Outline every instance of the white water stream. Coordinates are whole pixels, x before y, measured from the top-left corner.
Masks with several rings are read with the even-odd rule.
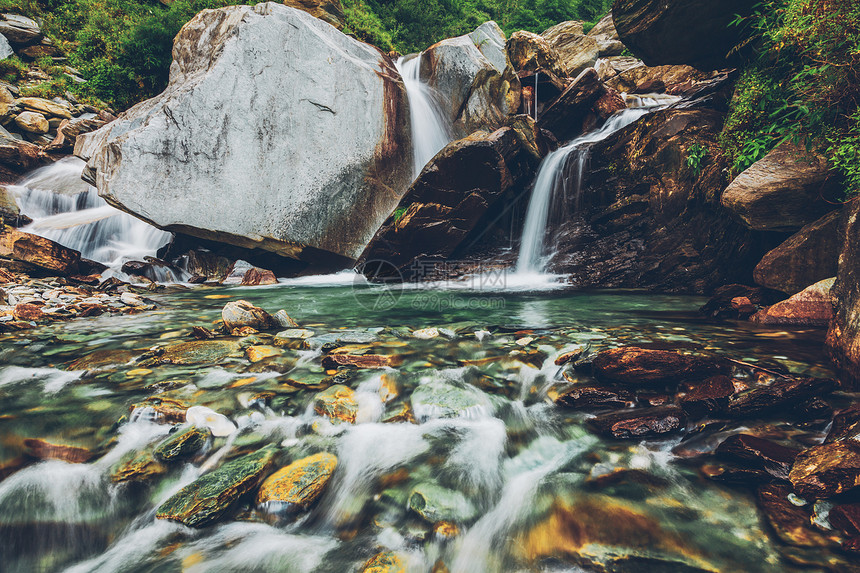
[[[171,234],[160,230],[130,215],[109,206],[98,194],[95,188],[80,179],[84,161],[74,157],[67,157],[51,165],[35,170],[10,188],[23,214],[34,220],[21,230],[50,239],[80,252],[83,257],[100,262],[117,271],[123,262],[130,260],[143,260],[145,256],[155,256],[156,251],[170,239]]]
[[[406,89],[410,107],[410,123],[412,135],[413,151],[413,175],[415,179],[427,163],[443,148],[452,140],[451,128],[431,88],[420,80],[421,54],[413,57],[402,57],[398,59],[396,66],[403,79]]]
[[[575,211],[580,208],[582,184],[588,162],[590,149],[593,144],[603,140],[661,106],[678,100],[672,96],[654,95],[650,96],[635,96],[626,98],[629,108],[616,113],[600,128],[573,140],[546,156],[539,167],[528,208],[522,235],[515,276],[536,277],[544,274],[553,254],[547,243],[548,222],[552,211],[558,204],[572,202]]]

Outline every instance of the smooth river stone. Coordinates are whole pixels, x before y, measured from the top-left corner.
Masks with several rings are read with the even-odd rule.
[[[265,480],[257,493],[256,500],[258,505],[274,502],[279,505],[284,504],[288,512],[306,510],[320,497],[329,481],[337,465],[337,459],[334,455],[323,452],[298,460],[274,473]]]

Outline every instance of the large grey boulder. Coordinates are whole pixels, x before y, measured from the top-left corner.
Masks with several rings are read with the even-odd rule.
[[[486,23],[470,34],[444,40],[433,45],[423,53],[421,64],[421,79],[435,91],[441,101],[443,111],[451,121],[457,135],[461,137],[480,129],[492,130],[504,125],[509,116],[517,113],[520,102],[520,84],[516,74],[505,58],[505,35],[495,23]]]
[[[814,221],[835,208],[835,204],[826,200],[836,190],[837,184],[825,158],[808,151],[802,147],[785,142],[735,178],[722,194],[722,204],[751,229],[763,231],[782,231],[793,232]]]
[[[408,106],[404,85],[390,58],[375,48],[351,38],[302,11],[272,3],[204,10],[184,26],[175,39],[169,85],[161,95],[135,106],[104,128],[77,138],[75,153],[89,161],[84,175],[95,182],[101,196],[111,204],[161,228],[247,248],[260,248],[284,256],[325,264],[346,264],[357,257],[405,192],[411,180],[411,148]]]
[[[14,55],[14,52],[6,37],[0,34],[0,61]]]

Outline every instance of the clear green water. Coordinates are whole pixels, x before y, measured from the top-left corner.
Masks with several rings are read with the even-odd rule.
[[[102,456],[84,465],[52,460],[30,464],[0,481],[0,569],[11,571],[358,571],[366,560],[383,549],[397,553],[411,571],[430,571],[439,560],[451,571],[592,571],[591,562],[611,563],[623,571],[783,571],[789,569],[746,488],[728,488],[700,479],[696,467],[670,453],[681,438],[632,444],[602,440],[584,430],[585,415],[554,406],[549,397],[566,383],[553,358],[576,344],[595,348],[657,342],[691,346],[807,375],[827,376],[820,329],[765,329],[748,323],[706,322],[695,313],[704,299],[619,292],[498,292],[451,288],[392,292],[380,286],[352,285],[349,276],[256,288],[203,288],[155,297],[161,309],[134,316],[90,318],[0,337],[0,464],[12,469],[27,451],[22,441],[30,437],[95,450]],[[339,465],[318,504],[296,521],[279,521],[247,502],[217,525],[198,530],[154,518],[155,508],[174,492],[217,464],[268,443],[280,444],[287,460],[326,450],[338,456]],[[302,327],[314,331],[309,350],[284,349],[280,355],[252,364],[241,351],[210,364],[142,366],[135,362],[152,349],[187,342],[191,326],[214,327],[225,302],[243,298],[271,312],[284,308]],[[212,408],[236,422],[241,430],[228,438],[216,438],[204,455],[142,483],[112,483],[110,475],[126,454],[151,450],[170,427],[129,416],[131,406],[153,396]],[[361,371],[345,383],[356,390],[359,407],[356,425],[328,423],[309,408],[319,388],[299,389],[325,379],[317,347],[346,337],[354,351],[395,356],[397,367],[384,371]],[[407,506],[412,490],[430,487],[447,493],[440,505],[456,505],[459,534],[446,538]],[[381,422],[410,403],[420,424]],[[814,439],[817,429],[792,428],[779,419],[770,422],[782,432]],[[440,327],[444,335],[426,341],[412,337],[413,329]],[[398,390],[387,404],[380,397],[383,374]],[[89,372],[69,371],[71,362],[91,358]],[[239,341],[242,347],[272,343],[266,336]],[[810,549],[812,562],[826,558]],[[600,478],[619,471],[618,481]]]

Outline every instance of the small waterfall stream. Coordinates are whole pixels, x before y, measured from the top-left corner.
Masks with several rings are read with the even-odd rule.
[[[413,144],[413,177],[417,177],[425,165],[443,148],[452,140],[451,129],[430,87],[420,80],[421,54],[414,57],[405,56],[398,59],[396,66],[404,81],[410,105],[410,122]]]
[[[575,211],[580,208],[582,185],[592,144],[605,139],[659,107],[678,99],[671,96],[655,95],[627,98],[630,107],[615,114],[600,128],[573,140],[546,156],[539,167],[526,216],[516,268],[516,275],[526,276],[544,273],[552,255],[551,250],[546,243],[548,225],[553,207],[561,201],[571,201]]]
[[[154,256],[157,250],[169,240],[171,235],[108,205],[98,194],[95,188],[82,181],[80,177],[85,162],[75,157],[67,157],[51,165],[37,169],[9,188],[15,196],[22,213],[34,220],[21,230],[56,241],[67,247],[80,251],[83,257],[103,263],[117,271],[126,260],[142,260],[146,256]]]

